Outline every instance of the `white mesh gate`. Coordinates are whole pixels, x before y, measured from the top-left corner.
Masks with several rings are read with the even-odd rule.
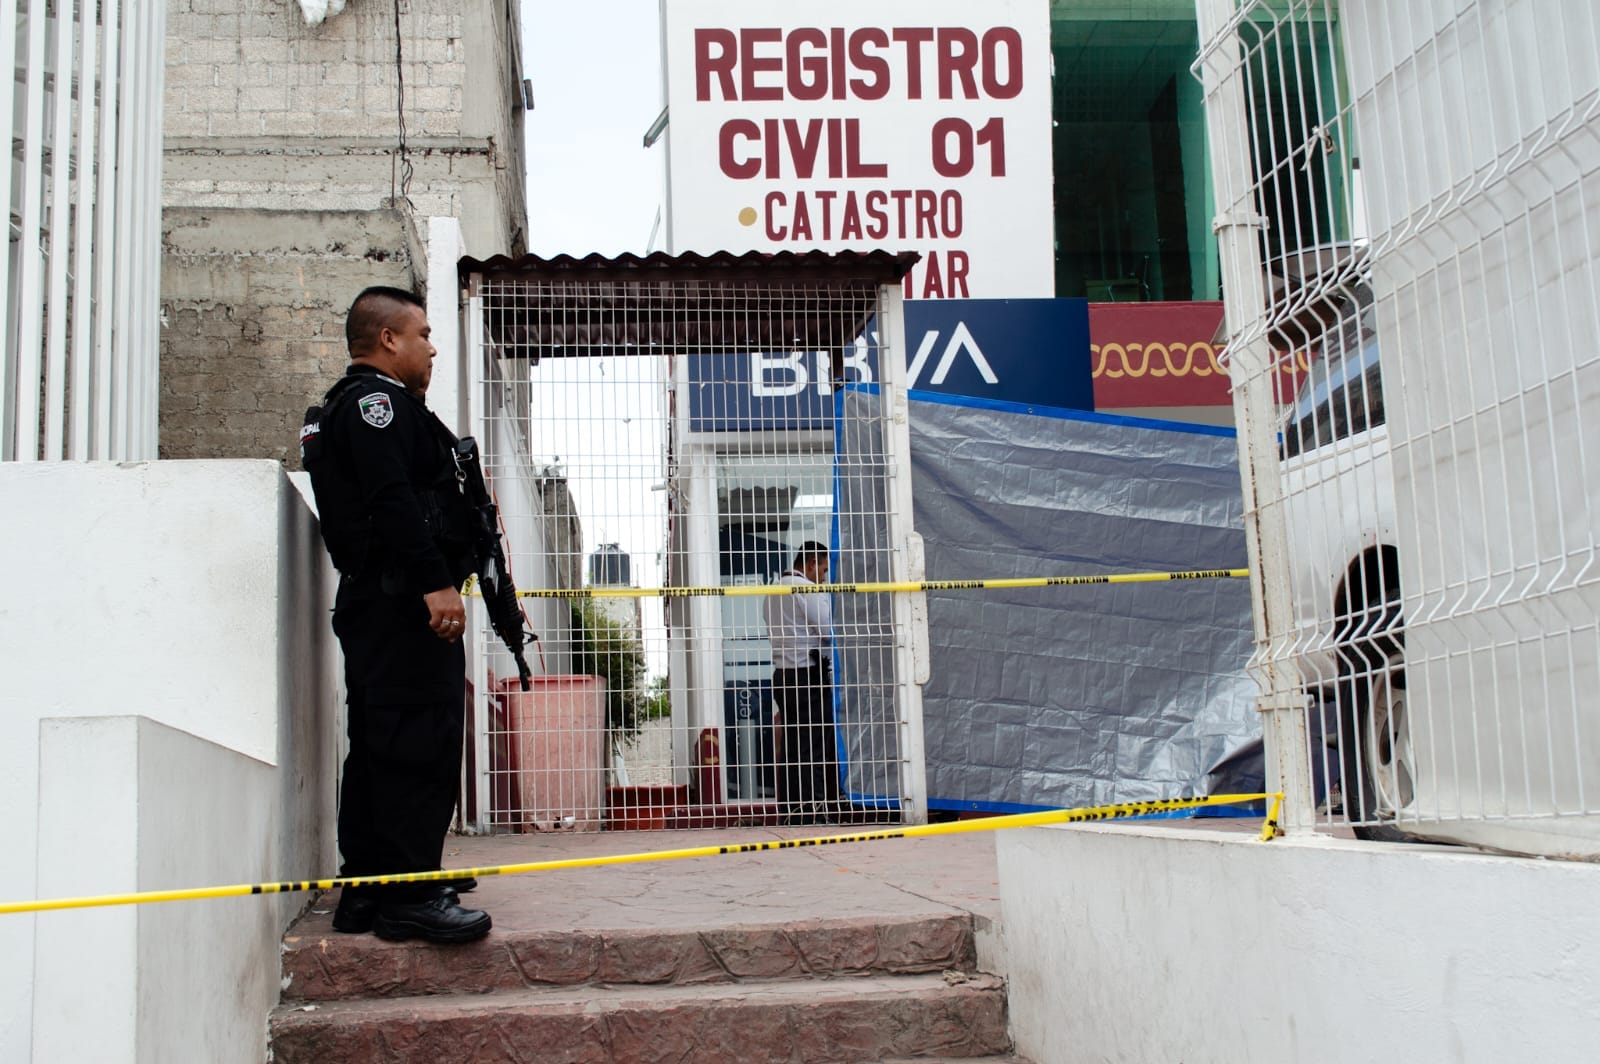
[[[1197,0],[1203,42],[1196,72],[1205,85],[1231,357],[1257,571],[1257,663],[1275,756],[1271,766],[1291,794],[1291,821],[1351,822],[1366,836],[1406,831],[1540,853],[1600,853],[1600,569],[1595,564],[1600,488],[1600,357],[1590,339],[1600,315],[1600,135],[1600,14],[1588,0],[1317,3]],[[1274,394],[1294,351],[1307,355],[1311,370],[1295,397]]]
[[[510,565],[537,641],[527,653],[535,675],[528,693],[485,625],[481,625],[469,822],[492,831],[646,828],[792,823],[854,823],[921,818],[921,723],[911,620],[920,595],[790,592],[802,547],[820,545],[821,568],[809,575],[834,583],[920,578],[911,526],[898,283],[904,260],[875,252],[868,255],[569,258],[469,264],[468,338],[484,371],[483,402],[473,417],[505,524]],[[851,387],[890,397],[867,418],[843,401]]]

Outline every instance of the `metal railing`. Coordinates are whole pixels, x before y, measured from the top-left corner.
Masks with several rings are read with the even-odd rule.
[[[1424,3],[1197,0],[1202,50],[1194,71],[1204,84],[1242,465],[1255,539],[1257,650],[1253,662],[1268,713],[1269,787],[1291,794],[1290,825],[1351,823],[1365,837],[1434,836],[1527,852],[1594,855],[1600,848],[1600,571],[1595,564],[1600,468],[1593,421],[1600,412],[1600,356],[1589,342],[1600,315],[1600,136],[1600,14],[1587,1]],[[1274,348],[1310,362],[1297,396],[1273,395]]]
[[[0,79],[0,115],[10,116],[11,164],[0,168],[0,202],[8,204],[8,251],[0,260],[4,344],[0,354],[0,460],[145,459],[156,457],[159,348],[160,181],[165,4],[158,0],[56,0],[5,0],[0,5],[0,53],[17,56],[14,79]]]

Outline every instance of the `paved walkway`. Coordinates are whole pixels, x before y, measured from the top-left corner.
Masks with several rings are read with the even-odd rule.
[[[928,838],[887,840],[486,877],[465,903],[491,912],[497,930],[605,929],[699,927],[812,919],[968,912],[982,930],[999,919],[998,885],[993,832],[975,832]],[[452,838],[446,840],[445,865],[452,868],[510,864],[812,837],[876,828],[754,828],[720,830],[632,832],[567,832]],[[334,894],[317,903],[322,921]]]

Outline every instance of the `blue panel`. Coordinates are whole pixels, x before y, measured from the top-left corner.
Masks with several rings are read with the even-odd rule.
[[[1093,387],[1086,299],[996,299],[910,302],[906,304],[908,387],[936,393],[1075,410],[1093,410]]]
[[[691,432],[767,431],[830,428],[833,420],[833,391],[827,379],[830,359],[827,352],[806,352],[701,354],[688,356],[688,408]],[[852,374],[846,379],[876,379],[876,352],[868,350],[865,371]]]
[[[911,387],[936,394],[1080,411],[1093,410],[1092,367],[1089,346],[1087,301],[1078,299],[912,301],[904,304],[908,342],[904,345]],[[832,386],[827,379],[831,360],[827,351],[722,353],[688,356],[690,431],[723,432],[830,429],[833,423]],[[875,383],[879,374],[875,324],[869,324],[863,344],[846,352],[844,374],[848,384]]]

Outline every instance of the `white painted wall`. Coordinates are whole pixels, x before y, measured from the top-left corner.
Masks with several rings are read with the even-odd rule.
[[[1400,846],[1312,837],[1264,842],[1230,831],[1141,825],[1096,825],[1001,831],[997,843],[1012,1027],[1018,1053],[1037,1064],[1080,1062],[1366,1062],[1376,1060],[1434,1062],[1575,1061],[1593,1059],[1600,983],[1600,866],[1489,855],[1440,847]]]
[[[426,268],[427,272],[426,309],[436,353],[428,394],[428,404],[451,429],[459,434],[470,434],[462,427],[472,423],[474,401],[469,393],[477,378],[468,364],[468,346],[464,342],[461,318],[461,285],[458,278],[458,262],[466,253],[460,221],[452,217],[431,217],[426,220],[427,231]]]
[[[7,559],[7,594],[0,602],[0,638],[7,682],[0,690],[0,872],[0,898],[17,899],[310,877],[332,870],[337,728],[336,652],[327,619],[332,580],[310,511],[274,461],[0,465],[0,558]],[[0,1061],[259,1061],[265,1057],[265,1016],[276,1001],[280,936],[307,897],[288,896],[0,917]]]

